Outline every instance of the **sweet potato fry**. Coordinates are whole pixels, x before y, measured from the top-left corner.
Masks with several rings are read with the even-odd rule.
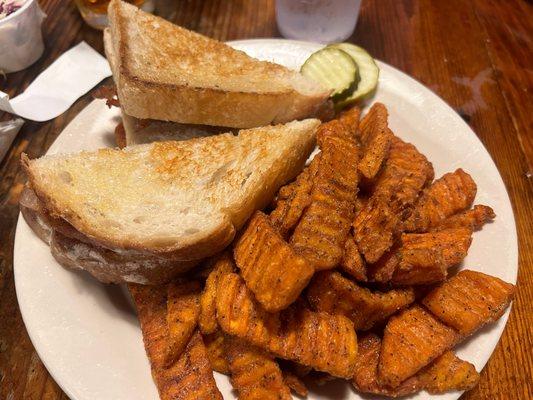
[[[368,334],[358,340],[359,353],[352,382],[355,388],[359,391],[365,393],[384,395],[390,397],[399,397],[425,390],[433,394],[442,393],[453,390],[469,390],[477,383],[479,376],[473,365],[460,359],[453,352],[448,351],[434,360],[431,364],[424,368],[415,375],[402,382],[399,386],[393,389],[382,384],[378,378],[378,366],[381,349],[381,339],[374,334]]]
[[[283,378],[280,368],[273,358],[265,351],[250,345],[240,339],[232,337],[227,337],[227,353],[228,363],[231,375],[231,381],[233,386],[237,392],[240,400],[257,400],[261,399],[284,400],[292,400],[290,390]]]
[[[357,216],[354,223],[354,236],[358,246],[359,251],[363,254],[367,262],[374,263],[391,247],[396,238],[399,234],[400,220],[389,204],[378,197],[375,197],[370,199],[366,206]]]
[[[379,197],[390,203],[394,210],[399,213],[412,206],[418,198],[420,192],[426,184],[433,180],[434,174],[432,165],[423,154],[418,151],[414,145],[406,142],[395,136],[392,139],[389,155],[385,163],[381,172],[376,179],[372,192],[373,196]]]
[[[471,229],[473,232],[481,229],[483,225],[493,220],[496,216],[496,215],[491,207],[483,205],[475,205],[473,208],[454,215],[444,220],[431,230],[437,231],[452,228],[458,228],[462,227]]]
[[[375,103],[361,121],[359,126],[360,136],[362,147],[362,155],[358,165],[359,170],[365,178],[370,179],[374,178],[378,173],[382,165],[388,154],[393,135],[388,126],[388,113],[386,107],[380,103]]]
[[[234,271],[235,267],[233,260],[230,254],[228,252],[224,253],[215,261],[213,269],[207,278],[204,289],[200,297],[200,304],[199,327],[202,334],[207,335],[217,331],[218,325],[216,318],[216,309],[215,305],[217,285],[220,276],[226,273],[230,273]]]
[[[200,283],[196,281],[175,281],[168,284],[167,293],[167,322],[169,331],[167,365],[171,365],[178,360],[190,339],[196,329],[200,312],[199,299],[201,288]]]
[[[395,388],[408,378],[412,376],[436,358],[455,345],[459,338],[459,334],[453,329],[439,322],[436,318],[419,306],[415,305],[395,316],[391,317],[384,331],[381,353],[378,369],[380,381],[384,384]]]
[[[167,286],[147,286],[131,284],[128,287],[136,305],[137,310],[147,354],[151,364],[152,374],[162,400],[209,400],[224,399],[218,390],[215,383],[201,336],[198,332],[193,334],[180,358],[170,366],[166,366],[168,343],[167,306]]]
[[[471,363],[459,359],[452,351],[448,351],[439,357],[415,376],[419,382],[421,387],[430,393],[434,394],[438,394],[454,390],[468,390],[475,386],[479,379],[479,374]]]
[[[417,199],[419,193],[427,182],[433,180],[433,168],[430,162],[412,145],[404,142],[397,137],[393,137],[388,157],[380,173],[376,179],[372,191],[372,195],[368,203],[357,215],[353,224],[355,238],[359,249],[368,263],[376,263],[393,244],[395,239],[401,231],[401,222]]]
[[[287,369],[283,369],[282,371],[284,383],[289,387],[291,391],[302,397],[306,397],[308,394],[308,390],[304,382],[295,374]]]
[[[334,316],[324,313],[311,312],[298,304],[293,305],[279,313],[269,313],[262,309],[255,300],[242,279],[236,274],[227,274],[220,279],[217,294],[217,316],[219,324],[226,333],[239,337],[281,358],[291,360],[331,374],[338,377],[350,377],[356,357],[357,349],[356,334],[351,321],[343,316]]]
[[[389,397],[400,397],[415,393],[421,389],[418,381],[412,378],[408,379],[395,388],[388,387],[380,383],[378,377],[378,367],[382,341],[377,335],[371,333],[364,336],[358,340],[358,356],[353,376],[352,383],[356,390],[365,393],[388,396]]]
[[[421,302],[440,320],[459,331],[464,336],[470,335],[484,325],[499,319],[512,300],[514,293],[515,286],[499,279],[476,271],[463,270],[440,286],[429,293]]]
[[[353,137],[357,137],[360,133],[358,129],[360,121],[361,111],[358,107],[352,107],[345,110],[339,115],[338,120],[345,125],[349,133]]]
[[[355,330],[367,330],[371,328],[377,323],[385,320],[391,315],[415,301],[413,289],[398,289],[385,292],[380,292],[361,287],[348,279],[344,278],[340,273],[332,271],[323,271],[314,277],[307,291],[307,298],[313,309],[331,314],[339,314],[348,317],[354,324]]]
[[[354,215],[355,202],[357,191],[358,177],[356,168],[358,160],[358,150],[354,139],[350,140],[344,137],[327,136],[324,140],[317,171],[311,193],[311,200],[294,231],[290,241],[295,250],[306,258],[318,269],[330,269],[339,264],[343,256],[344,246]]]
[[[364,261],[359,251],[355,240],[351,234],[350,234],[347,239],[345,244],[345,248],[343,258],[339,266],[340,269],[349,275],[353,277],[356,281],[364,282],[368,281],[367,274],[366,266]]]
[[[225,338],[224,333],[220,330],[218,330],[213,333],[208,335],[203,336],[204,341],[208,358],[209,358],[210,364],[213,370],[223,374],[229,374],[229,368],[226,356]]]
[[[398,267],[395,271],[392,280],[394,284],[407,285],[428,284],[442,281],[446,278],[448,268],[459,263],[466,257],[468,249],[472,240],[472,231],[467,228],[458,228],[420,234],[403,234],[401,239],[400,260]]]
[[[297,224],[304,210],[309,204],[311,200],[311,192],[313,185],[313,180],[316,175],[321,154],[317,154],[313,159],[308,167],[299,175],[295,181],[290,184],[285,186],[280,189],[274,210],[270,213],[270,219],[272,226],[278,230],[283,237],[286,237],[294,228]]]
[[[259,303],[269,312],[274,312],[282,310],[295,301],[302,291],[307,285],[314,273],[314,267],[303,257],[297,254],[292,248],[271,225],[266,215],[257,211],[251,219],[245,231],[237,242],[234,248],[235,261],[241,272],[241,275]]]
[[[395,272],[399,265],[400,261],[400,243],[396,242],[376,263],[367,265],[367,276],[369,281],[383,283],[388,283],[392,278]]]
[[[455,172],[446,174],[436,181],[424,191],[414,208],[412,213],[404,224],[405,230],[409,232],[426,232],[431,228],[436,226],[444,220],[454,214],[470,207],[476,195],[477,187],[470,175],[463,170],[459,168]]]

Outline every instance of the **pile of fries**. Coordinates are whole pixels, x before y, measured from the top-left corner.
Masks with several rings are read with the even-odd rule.
[[[475,232],[496,216],[490,206],[473,205],[477,185],[462,168],[434,180],[433,165],[412,145],[395,136],[389,128],[386,106],[376,103],[360,121],[360,111],[355,108],[320,126],[317,138],[320,151],[297,179],[280,190],[269,214],[258,211],[229,250],[211,260],[202,273],[158,287],[135,285],[129,287],[137,308],[147,352],[161,399],[221,399],[211,371],[228,374],[240,399],[291,399],[291,391],[303,397],[308,393],[302,377],[324,381],[336,378],[349,380],[357,392],[397,397],[424,390],[431,393],[471,389],[480,377],[473,365],[455,356],[452,348],[488,323],[498,320],[513,299],[514,286],[494,277],[466,269],[452,275],[451,268],[463,262]]]

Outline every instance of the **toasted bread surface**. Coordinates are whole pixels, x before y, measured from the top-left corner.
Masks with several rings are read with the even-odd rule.
[[[212,255],[224,248],[233,238],[235,233],[255,210],[267,205],[278,188],[297,174],[314,146],[318,120],[308,120],[289,124],[241,131],[239,135],[226,134],[180,142],[163,142],[128,147],[122,150],[107,149],[70,155],[53,155],[30,161],[23,156],[23,164],[29,177],[30,185],[53,218],[63,219],[92,241],[115,251],[132,250],[146,251],[178,260],[195,260]]]
[[[108,10],[110,25],[104,39],[106,53],[111,64],[121,106],[126,113],[137,118],[149,118],[186,123],[245,128],[260,126],[304,118],[315,113],[327,98],[329,91],[297,72],[276,64],[255,59],[220,42],[180,27],[119,0],[112,0]]]

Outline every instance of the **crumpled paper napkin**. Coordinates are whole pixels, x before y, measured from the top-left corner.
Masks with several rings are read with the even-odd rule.
[[[63,54],[36,78],[23,93],[11,99],[6,93],[0,91],[0,109],[27,119],[40,122],[52,119],[63,113],[80,97],[105,78],[112,74],[107,60],[85,42],[83,41]]]

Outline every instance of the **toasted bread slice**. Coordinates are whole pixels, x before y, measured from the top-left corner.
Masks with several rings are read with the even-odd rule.
[[[30,161],[24,154],[23,163],[31,186],[51,217],[64,220],[92,242],[116,251],[130,250],[147,252],[177,260],[197,260],[217,253],[231,241],[235,233],[256,209],[262,208],[270,202],[277,189],[300,171],[313,148],[318,120],[307,120],[288,124],[241,131],[239,135],[225,134],[179,142],[163,142],[134,146],[121,150],[107,149],[70,155],[48,156]]]
[[[119,0],[113,0],[109,6],[108,13],[110,25],[104,40],[106,51],[113,73],[122,109],[129,115],[138,118],[147,118],[184,123],[247,128],[300,119],[313,115],[329,96],[329,91],[317,83],[296,72],[279,65],[255,59],[222,43],[175,25],[163,19],[144,12],[133,6]]]

